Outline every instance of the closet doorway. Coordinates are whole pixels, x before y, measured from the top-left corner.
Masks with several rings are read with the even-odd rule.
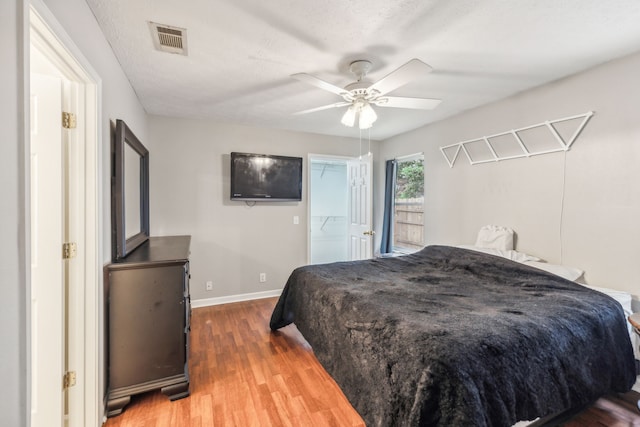
[[[373,235],[371,209],[371,156],[359,160],[354,158],[310,154],[308,158],[308,201],[308,264],[317,264],[370,258],[372,254],[372,239]]]
[[[348,180],[348,158],[322,156],[318,155],[309,155],[309,241],[308,258],[310,264],[317,264],[348,260],[348,195],[349,191]]]

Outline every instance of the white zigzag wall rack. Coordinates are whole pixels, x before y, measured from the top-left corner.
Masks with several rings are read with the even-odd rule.
[[[568,151],[575,140],[594,113],[590,111],[586,113],[545,122],[480,138],[465,141],[441,147],[439,148],[451,169],[456,161],[461,151],[465,154],[471,165],[486,163],[564,151]],[[565,140],[558,129],[561,123],[572,125],[578,122],[578,126]],[[541,137],[539,130],[547,129],[552,136]]]

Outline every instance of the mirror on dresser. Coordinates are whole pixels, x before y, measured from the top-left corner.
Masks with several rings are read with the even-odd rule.
[[[117,119],[116,124],[115,138],[112,145],[112,247],[112,257],[114,261],[125,257],[149,238],[149,152],[127,125],[124,121]]]

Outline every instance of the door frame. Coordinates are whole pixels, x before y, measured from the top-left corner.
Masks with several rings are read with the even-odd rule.
[[[78,125],[75,138],[77,150],[74,154],[74,164],[70,166],[69,186],[75,188],[70,209],[71,218],[80,223],[75,228],[73,236],[78,248],[76,259],[69,271],[70,280],[69,289],[70,294],[68,310],[69,320],[69,340],[68,357],[77,375],[76,385],[70,389],[69,398],[70,404],[68,426],[100,426],[104,407],[101,397],[100,386],[104,379],[100,373],[103,362],[100,351],[102,347],[103,327],[101,302],[102,276],[100,267],[102,263],[101,232],[103,225],[102,217],[101,164],[101,125],[102,85],[100,77],[42,0],[30,0],[28,39],[25,44],[29,47],[32,40],[31,33],[35,34],[39,49],[78,89],[74,97],[78,104]],[[31,363],[31,348],[27,345],[28,362],[27,367],[27,415],[30,425]],[[25,198],[27,217],[32,216],[29,204],[30,167],[26,158],[25,170],[26,192]],[[30,308],[27,307],[27,343],[30,343],[31,336]],[[30,253],[30,238],[26,238],[27,253]],[[27,287],[28,302],[30,298],[30,282]],[[27,153],[31,143],[27,136]],[[25,111],[26,120],[29,121],[29,112]],[[32,71],[30,65],[24,74]],[[27,101],[25,109],[30,108]]]

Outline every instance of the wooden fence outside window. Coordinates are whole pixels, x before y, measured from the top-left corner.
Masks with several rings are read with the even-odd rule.
[[[423,218],[424,204],[424,197],[409,199],[395,199],[395,206],[393,235],[393,244],[394,250],[404,251],[402,250],[413,251],[420,249],[424,246],[424,222]]]

